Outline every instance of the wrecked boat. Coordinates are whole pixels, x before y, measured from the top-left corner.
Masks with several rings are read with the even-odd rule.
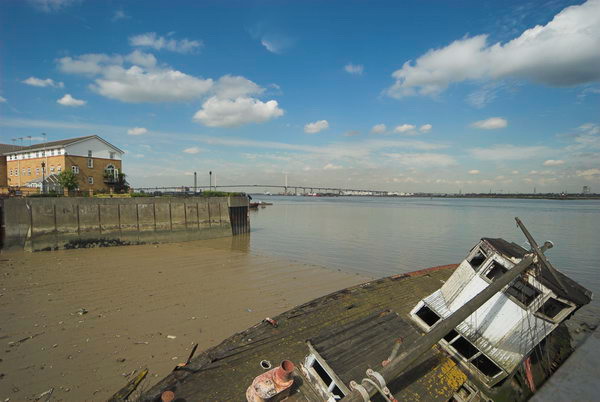
[[[285,399],[291,401],[390,401],[411,400],[434,401],[499,401],[528,400],[572,352],[571,337],[565,321],[581,307],[591,301],[592,293],[554,268],[543,253],[554,245],[548,241],[539,247],[521,221],[516,218],[530,245],[529,250],[500,238],[483,238],[469,252],[460,264],[441,266],[379,279],[324,296],[257,324],[188,360],[140,396],[140,401],[275,401]],[[127,399],[136,384],[129,384],[129,388],[115,395],[114,400]]]

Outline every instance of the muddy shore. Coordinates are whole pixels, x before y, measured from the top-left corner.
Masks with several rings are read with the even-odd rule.
[[[230,335],[306,301],[339,289],[364,282],[367,278],[314,266],[297,264],[285,260],[247,253],[243,239],[228,238],[183,243],[71,250],[32,253],[16,252],[0,253],[0,401],[34,400],[52,388],[52,400],[105,400],[143,368],[148,368],[150,373],[142,388],[148,388],[165,375],[179,362],[185,361],[194,343],[199,343],[199,351],[218,343]]]

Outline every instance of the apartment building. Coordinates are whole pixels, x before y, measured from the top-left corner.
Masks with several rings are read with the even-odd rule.
[[[95,191],[108,190],[117,182],[118,175],[122,168],[122,161],[123,151],[96,135],[86,136],[44,143],[28,146],[20,146],[0,145],[0,152],[2,152],[5,165],[2,169],[3,173],[0,177],[0,186],[19,187],[35,186],[42,178],[54,175],[58,175],[65,170],[72,170],[78,177],[79,190],[86,191],[91,189]],[[5,182],[1,181],[5,176]]]

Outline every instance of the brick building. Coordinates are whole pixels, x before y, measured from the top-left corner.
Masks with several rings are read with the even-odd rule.
[[[79,190],[86,191],[91,189],[95,191],[108,190],[114,185],[122,168],[121,160],[124,152],[96,135],[87,136],[26,146],[0,145],[0,171],[0,187],[34,187],[41,183],[40,179],[53,175],[58,175],[65,170],[72,170],[78,177]]]

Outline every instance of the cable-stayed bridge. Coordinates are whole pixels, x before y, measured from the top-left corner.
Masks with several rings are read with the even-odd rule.
[[[185,192],[194,193],[203,190],[215,190],[213,191],[236,189],[269,189],[282,190],[281,192],[285,194],[292,195],[310,194],[321,193],[345,195],[364,195],[385,196],[390,195],[390,192],[382,190],[364,189],[356,189],[336,187],[324,187],[304,185],[299,186],[295,185],[287,185],[251,184],[240,184],[236,185],[188,186],[156,187],[136,187],[135,191],[154,192]]]

